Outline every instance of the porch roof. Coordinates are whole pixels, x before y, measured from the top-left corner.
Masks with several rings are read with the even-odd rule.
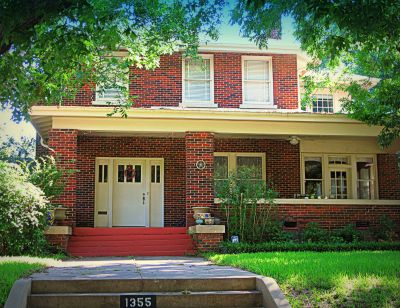
[[[295,135],[301,136],[360,137],[375,137],[379,134],[381,127],[367,125],[341,114],[318,114],[308,113],[296,110],[242,110],[208,109],[168,108],[133,108],[127,111],[127,118],[122,118],[118,115],[110,117],[106,115],[113,111],[112,107],[39,106],[33,106],[30,113],[32,122],[42,137],[46,138],[50,129],[75,129],[89,132],[93,134],[111,134],[119,135],[123,134],[146,135],[154,134],[181,135],[188,131],[206,131],[221,135],[269,136],[274,137]]]

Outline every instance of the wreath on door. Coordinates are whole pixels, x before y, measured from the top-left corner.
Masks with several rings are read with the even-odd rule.
[[[132,182],[135,177],[136,173],[135,168],[134,170],[133,165],[127,165],[124,174],[125,172],[125,177],[127,182]]]

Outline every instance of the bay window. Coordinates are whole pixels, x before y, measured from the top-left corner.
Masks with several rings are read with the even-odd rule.
[[[374,199],[376,195],[376,187],[375,183],[376,165],[375,166],[376,157],[372,155],[361,156],[353,154],[338,155],[334,154],[311,154],[302,153],[302,176],[303,182],[302,189],[303,193],[309,196],[314,197],[337,199]]]

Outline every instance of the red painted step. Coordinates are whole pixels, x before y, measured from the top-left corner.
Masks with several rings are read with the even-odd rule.
[[[140,256],[183,256],[189,254],[194,254],[192,238],[187,234],[187,228],[74,228],[73,235],[69,240],[68,251],[72,256]]]

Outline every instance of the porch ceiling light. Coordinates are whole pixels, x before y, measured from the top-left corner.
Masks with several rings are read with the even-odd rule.
[[[291,145],[298,145],[300,141],[300,138],[297,136],[290,136],[289,139],[288,139]]]

